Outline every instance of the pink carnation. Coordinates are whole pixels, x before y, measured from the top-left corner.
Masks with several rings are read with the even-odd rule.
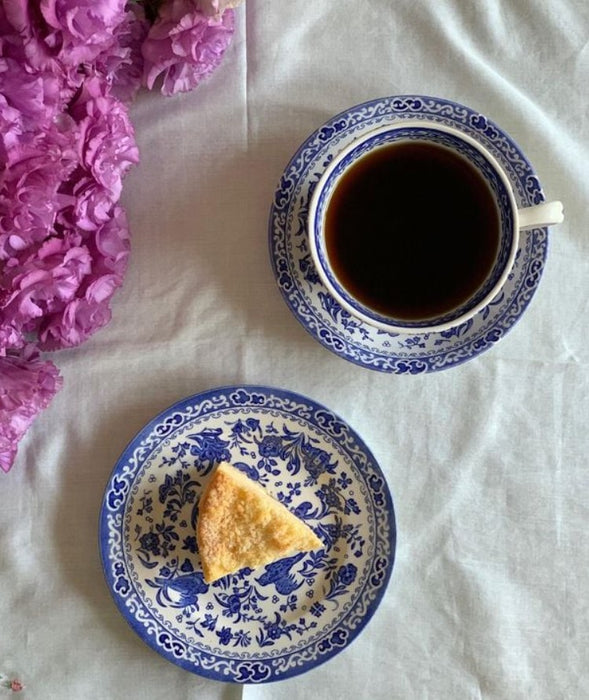
[[[70,112],[81,131],[80,146],[80,162],[86,174],[92,177],[96,183],[106,191],[112,202],[119,200],[122,187],[122,179],[132,165],[139,162],[139,155],[134,136],[134,131],[125,106],[111,95],[104,82],[97,78],[90,78],[85,81],[77,98],[70,108]]]
[[[130,3],[125,0],[1,0],[0,13],[0,468],[7,471],[13,463],[17,444],[36,415],[62,385],[53,363],[40,361],[38,351],[77,346],[111,319],[110,300],[123,281],[129,255],[129,233],[125,211],[118,205],[124,176],[139,157],[127,108],[142,81],[151,89],[161,75],[163,95],[192,90],[219,65],[233,35],[236,0],[154,0]]]
[[[76,346],[87,340],[89,336],[107,324],[111,318],[111,312],[109,306],[91,298],[77,298],[68,303],[60,313],[47,318],[44,323],[40,335],[40,348],[44,350],[53,350]]]
[[[54,349],[76,345],[107,323],[110,317],[109,303],[113,293],[122,283],[128,257],[129,239],[127,220],[122,209],[114,206],[120,197],[123,177],[139,156],[126,107],[111,95],[103,80],[91,78],[86,80],[75,101],[61,120],[62,132],[54,124],[45,132],[36,132],[24,146],[18,143],[10,150],[7,168],[0,175],[0,262],[4,261],[0,273],[0,348],[22,347],[25,335],[39,332],[41,348]]]
[[[126,104],[130,104],[141,86],[143,71],[143,59],[141,48],[149,29],[149,25],[141,7],[137,4],[132,3],[129,11],[127,11],[121,24],[118,25],[113,36],[114,40],[113,45],[98,55],[94,63],[94,68],[97,73],[103,75],[111,87],[112,95]]]
[[[79,134],[72,123],[62,131],[55,125],[17,141],[9,150],[5,158],[6,168],[0,172],[0,261],[16,258],[30,245],[40,243],[53,233],[54,225],[58,214],[63,208],[74,204],[72,197],[60,191],[64,182],[78,165],[78,143]],[[0,270],[0,288],[2,278]]]
[[[60,85],[56,76],[49,71],[32,72],[26,68],[23,62],[9,56],[0,57],[0,117],[3,127],[1,136],[7,148],[14,144],[17,138],[30,131],[44,129],[51,125],[61,108],[60,95]]]
[[[40,319],[59,310],[75,296],[80,286],[91,270],[91,259],[87,246],[81,245],[80,236],[71,235],[67,237],[52,237],[27,252],[27,256],[21,256],[18,265],[6,265],[2,277],[3,297],[1,305],[3,320],[30,332],[35,329]]]
[[[30,248],[11,264],[5,265],[0,280],[0,342],[6,347],[18,348],[24,344],[24,334],[38,332],[40,349],[51,350],[78,345],[111,320],[110,300],[123,281],[127,266],[130,246],[127,220],[124,210],[117,206],[110,213],[108,220],[95,231],[87,233],[74,229],[48,239],[41,244]]]
[[[95,231],[110,219],[112,207],[120,197],[123,179],[131,166],[139,161],[139,154],[127,109],[120,101],[113,97],[104,81],[96,77],[87,79],[69,111],[75,121],[75,127],[78,131],[78,167],[62,184],[59,191],[62,196],[69,196],[72,206],[62,210],[57,222],[66,227],[78,227],[86,231]]]
[[[134,5],[127,11],[127,0],[4,0],[5,21],[0,23],[6,43],[7,25],[20,39],[20,46],[16,45],[12,36],[3,54],[14,57],[15,51],[23,56],[16,56],[29,70],[50,72],[59,81],[62,103],[67,102],[88,75],[100,74],[110,85],[117,85],[117,94],[130,101],[140,84],[141,76],[140,45],[147,31],[146,22]]]
[[[18,325],[0,316],[0,357],[4,356],[9,350],[20,350],[27,344],[23,334],[22,328]]]
[[[49,68],[57,49],[49,43],[44,42],[44,38],[48,33],[48,29],[40,11],[39,0],[3,0],[4,21],[3,25],[3,41],[9,46],[3,50],[4,55],[12,55],[16,49],[23,56],[22,61],[35,70]],[[17,36],[19,41],[14,41]]]
[[[102,51],[112,43],[115,31],[124,19],[126,0],[40,0],[41,12],[51,31],[47,40],[60,46],[60,59],[65,62],[70,61],[73,65],[93,60]]]
[[[210,75],[219,64],[231,40],[234,29],[234,10],[227,10],[220,17],[214,16],[210,17],[198,10],[196,0],[172,0],[161,6],[159,16],[151,28],[143,45],[144,69],[144,82],[151,90],[159,76],[163,76],[162,94],[169,95],[193,89],[204,79]]]
[[[53,313],[45,313],[39,327],[39,346],[43,351],[75,346],[85,341],[88,337],[108,323],[111,317],[110,302],[114,293],[122,284],[128,263],[130,240],[126,215],[122,207],[115,207],[109,220],[95,232],[86,235],[84,248],[89,254],[90,265],[76,287],[75,293],[54,309]],[[79,281],[70,277],[75,282]]]
[[[7,473],[12,466],[17,450],[18,443],[38,413],[49,405],[50,401],[61,387],[62,380],[55,365],[48,361],[41,361],[35,351],[28,348],[21,353],[0,357],[0,468]]]

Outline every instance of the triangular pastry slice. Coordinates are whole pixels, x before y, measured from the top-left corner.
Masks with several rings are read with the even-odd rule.
[[[204,491],[200,501],[197,525],[197,537],[204,575],[204,580],[208,583],[246,567],[253,568],[268,564],[295,552],[308,551],[321,548],[324,544],[307,525],[271,496],[258,484],[227,462],[222,462],[217,467]]]

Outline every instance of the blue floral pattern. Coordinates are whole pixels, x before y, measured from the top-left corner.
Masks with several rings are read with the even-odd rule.
[[[393,505],[383,476],[369,451],[356,434],[329,410],[293,393],[258,387],[228,387],[188,399],[170,409],[144,429],[119,460],[107,487],[101,517],[101,544],[105,574],[120,610],[136,631],[161,654],[189,670],[220,680],[260,682],[298,674],[340,651],[361,631],[384,592],[394,562],[395,532]],[[195,532],[200,494],[215,463],[226,459],[263,486],[318,534],[325,546],[318,551],[294,554],[256,570],[244,569],[211,584],[204,582]]]
[[[306,221],[311,194],[326,165],[356,137],[374,128],[405,119],[434,121],[457,128],[479,140],[502,164],[513,185],[518,206],[532,206],[545,200],[539,181],[530,164],[515,143],[489,119],[462,105],[437,98],[415,95],[405,95],[378,99],[356,106],[334,117],[310,136],[297,151],[286,168],[277,188],[270,214],[269,241],[271,261],[279,288],[288,306],[307,331],[325,347],[344,359],[373,370],[398,374],[417,374],[448,369],[471,359],[493,347],[519,320],[531,301],[539,284],[548,251],[548,228],[541,228],[525,232],[520,238],[520,245],[512,273],[501,294],[469,321],[448,333],[396,334],[380,330],[349,315],[331,296],[316,274],[309,256]]]

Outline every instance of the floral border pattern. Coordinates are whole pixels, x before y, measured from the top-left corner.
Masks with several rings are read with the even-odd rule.
[[[377,127],[404,119],[433,120],[459,129],[479,140],[501,163],[511,179],[519,206],[534,205],[545,200],[539,181],[527,159],[510,137],[484,116],[463,105],[437,98],[415,95],[403,95],[378,99],[358,105],[330,119],[304,142],[286,167],[276,190],[269,218],[269,246],[271,262],[280,292],[294,315],[310,334],[326,348],[344,359],[373,370],[398,374],[414,374],[444,370],[469,360],[488,350],[512,328],[527,308],[539,284],[548,251],[548,228],[541,228],[526,232],[522,237],[513,270],[502,292],[472,319],[446,332],[402,335],[379,330],[353,317],[334,300],[320,280],[311,261],[306,228],[309,201],[322,172],[338,152],[357,136]]]
[[[227,387],[186,399],[153,420],[133,441],[121,457],[107,486],[101,516],[101,550],[106,578],[120,611],[142,638],[166,658],[189,670],[214,679],[241,682],[266,682],[297,675],[338,653],[361,631],[378,606],[393,568],[396,535],[393,506],[385,479],[369,450],[350,428],[326,408],[294,393],[262,387]],[[293,555],[256,571],[245,569],[208,586],[203,580],[195,534],[199,494],[216,462],[228,460],[267,489],[316,531],[326,546],[316,552]]]

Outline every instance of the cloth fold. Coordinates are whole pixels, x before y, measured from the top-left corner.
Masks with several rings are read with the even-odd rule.
[[[324,3],[250,1],[235,10],[235,35],[216,71],[194,91],[169,98],[141,90],[129,113],[142,161],[126,177],[121,195],[134,241],[123,285],[111,298],[112,321],[82,345],[59,352],[63,388],[24,435],[13,470],[0,474],[0,671],[26,685],[16,697],[45,700],[152,698],[249,699],[313,698],[546,700],[589,697],[587,538],[589,355],[584,322],[589,304],[589,240],[587,236],[589,125],[587,102],[589,6],[584,0],[557,0],[532,7],[512,0],[472,8],[459,0],[410,0]],[[386,595],[359,637],[330,661],[304,674],[270,685],[231,686],[188,673],[150,650],[119,616],[103,579],[97,545],[98,512],[109,473],[130,439],[156,414],[181,398],[219,385],[264,384],[299,392],[337,413],[360,435],[382,467],[394,498],[398,532],[396,563]],[[549,248],[537,292],[520,321],[491,350],[456,368],[424,375],[392,376],[351,364],[324,348],[297,322],[279,293],[268,256],[268,212],[284,168],[303,140],[330,117],[356,104],[394,93],[434,95],[465,104],[497,123],[517,142],[534,167],[547,197],[565,202],[565,223],[549,231]]]

